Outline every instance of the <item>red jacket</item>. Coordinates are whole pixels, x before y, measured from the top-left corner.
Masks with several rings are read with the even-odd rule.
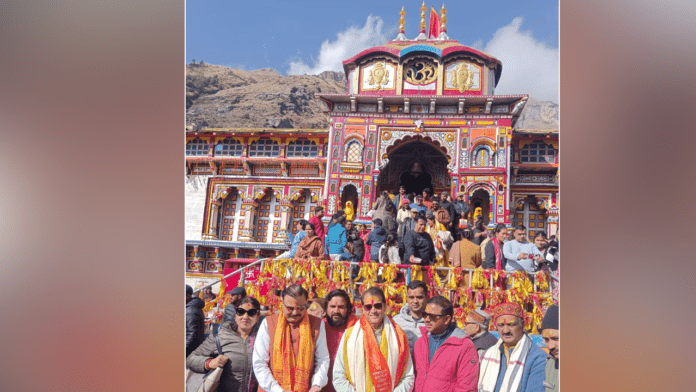
[[[478,387],[479,363],[477,351],[472,341],[462,329],[456,328],[448,338],[437,350],[433,356],[432,362],[428,364],[429,349],[428,345],[429,339],[426,327],[420,327],[422,335],[416,342],[414,346],[414,357],[416,378],[414,392],[426,392],[452,391],[463,392],[467,391],[476,392]]]
[[[310,223],[314,224],[315,228],[315,232],[322,242],[322,244],[324,244],[325,234],[325,228],[321,219],[316,216],[312,216],[308,221],[308,223]]]

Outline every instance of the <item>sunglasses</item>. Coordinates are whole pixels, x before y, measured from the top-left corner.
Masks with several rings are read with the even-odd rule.
[[[383,306],[383,304],[381,303],[377,303],[373,305],[371,304],[368,304],[364,305],[364,309],[368,312],[369,312],[372,310],[373,306],[377,310],[382,310]]]
[[[424,313],[424,318],[429,318],[434,321],[436,321],[442,317],[447,316],[445,315],[438,315],[425,312]]]
[[[237,308],[235,311],[238,316],[243,316],[248,313],[249,317],[253,317],[256,316],[259,311],[258,309],[249,309],[249,310],[241,308]]]

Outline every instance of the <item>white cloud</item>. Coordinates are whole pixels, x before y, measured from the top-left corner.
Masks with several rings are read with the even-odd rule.
[[[307,64],[302,60],[290,62],[288,75],[317,74],[328,70],[340,72],[344,72],[342,62],[363,50],[372,47],[381,45],[389,40],[383,31],[383,20],[379,17],[370,15],[362,28],[355,26],[351,26],[346,30],[338,33],[336,40],[331,42],[327,40],[322,43],[317,60],[311,62],[311,64]]]
[[[495,57],[502,61],[503,67],[501,78],[494,93],[501,95],[510,94],[527,94],[535,99],[559,103],[559,49],[550,47],[534,39],[529,31],[520,31],[523,17],[516,17],[510,24],[497,30],[493,37],[485,46],[482,51]],[[475,45],[480,46],[482,42],[478,41]]]

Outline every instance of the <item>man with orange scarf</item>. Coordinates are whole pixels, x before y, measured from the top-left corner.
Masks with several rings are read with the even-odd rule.
[[[253,369],[259,384],[259,391],[274,392],[319,392],[328,382],[327,374],[329,366],[329,356],[326,341],[325,327],[320,318],[307,314],[308,302],[308,292],[298,284],[286,287],[281,296],[283,304],[281,313],[268,316],[261,324],[255,341],[252,361]]]
[[[401,328],[389,316],[385,317],[386,307],[386,300],[383,290],[377,287],[371,287],[362,293],[363,314],[359,321],[353,326],[348,328],[341,339],[337,352],[333,373],[333,384],[336,392],[410,392],[414,384],[414,371],[407,337]]]

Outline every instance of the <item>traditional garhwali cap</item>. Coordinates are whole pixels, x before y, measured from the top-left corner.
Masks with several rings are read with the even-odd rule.
[[[542,332],[545,329],[554,329],[559,330],[559,309],[558,305],[551,305],[547,310],[542,322],[541,328]]]
[[[412,208],[410,211],[410,212],[414,212],[418,213],[419,211],[420,210],[416,208]]]
[[[470,311],[467,313],[467,317],[480,324],[487,325],[490,323],[491,316],[487,313],[481,310],[477,309]]]
[[[422,195],[419,195],[415,197],[416,200],[421,199],[423,199]]]
[[[512,303],[502,303],[493,308],[493,318],[496,319],[501,316],[506,315],[510,315],[522,318],[524,318],[524,313],[522,308],[518,304]]]
[[[407,199],[405,199],[401,201],[402,206],[404,204],[409,204],[409,200]]]

